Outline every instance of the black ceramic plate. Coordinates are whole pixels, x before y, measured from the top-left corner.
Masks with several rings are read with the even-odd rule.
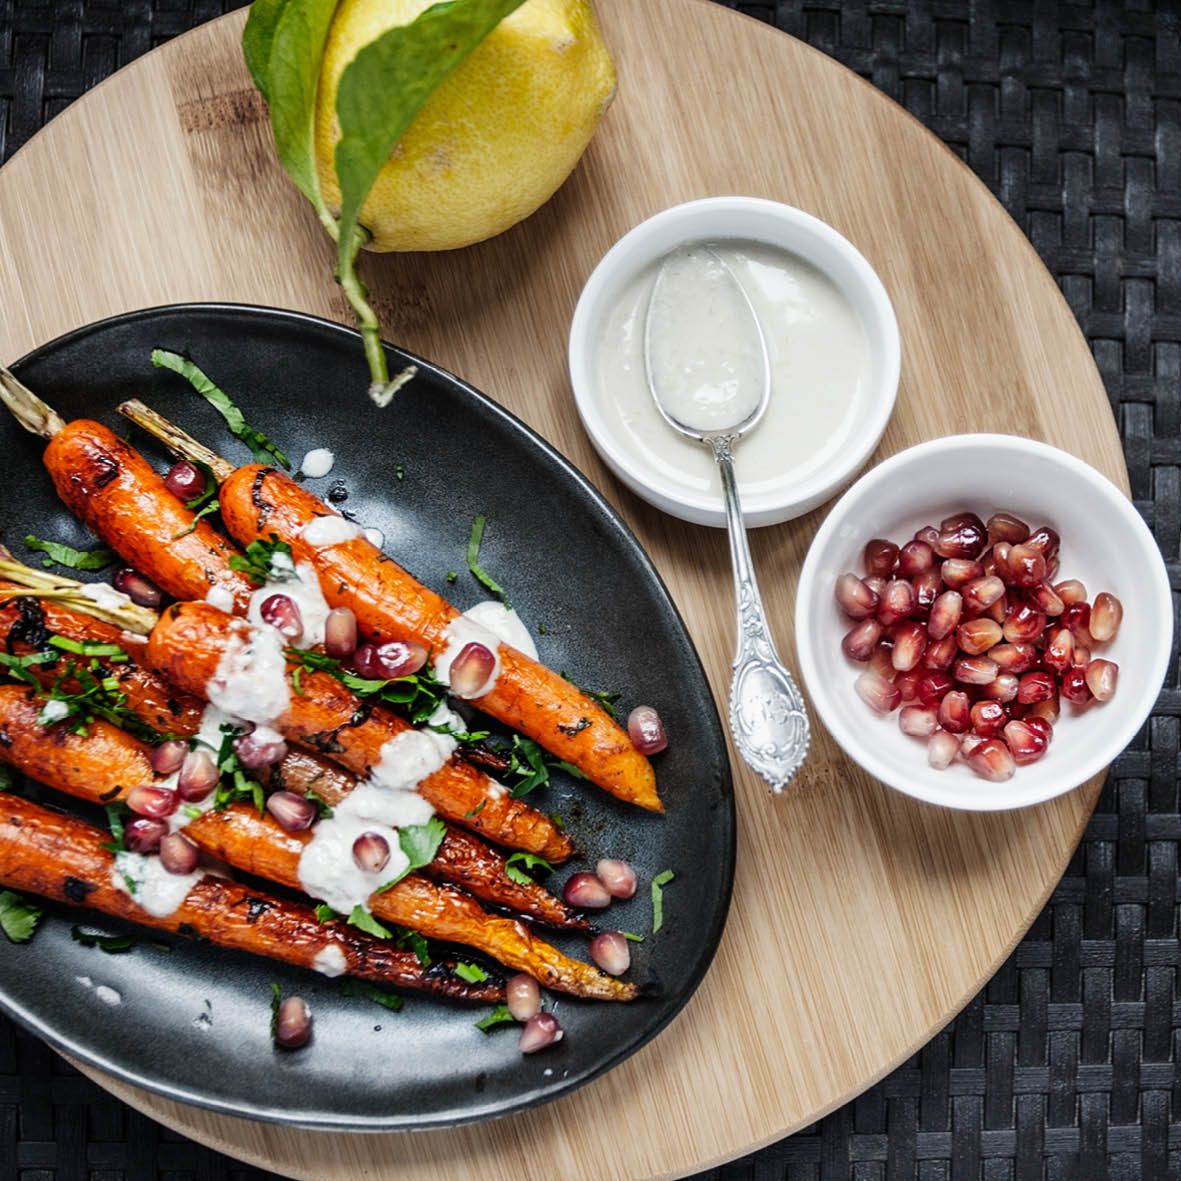
[[[486,596],[466,571],[465,547],[474,514],[488,515],[481,557],[536,634],[542,659],[586,688],[618,690],[624,711],[641,702],[658,704],[673,741],[655,763],[666,816],[645,815],[586,785],[563,780],[535,794],[537,805],[561,814],[585,855],[557,872],[556,883],[603,855],[628,859],[639,869],[641,891],[609,912],[610,925],[648,936],[633,948],[633,976],[652,983],[654,994],[629,1005],[581,1002],[554,994],[549,1002],[567,1032],[559,1045],[527,1058],[518,1054],[513,1026],[484,1035],[472,1024],[487,1012],[408,995],[399,1014],[342,993],[340,981],[236,953],[170,940],[114,956],[72,941],[70,924],[87,916],[52,907],[30,944],[15,946],[0,938],[0,1005],[54,1045],[133,1084],[226,1113],[312,1126],[376,1130],[422,1128],[494,1117],[553,1098],[612,1067],[656,1034],[686,1002],[706,971],[721,934],[730,898],[734,857],[734,803],[721,727],[696,653],[656,571],[624,524],[580,474],[528,428],[474,389],[430,364],[390,351],[391,370],[413,359],[420,372],[383,412],[368,404],[361,342],[350,330],[305,316],[263,309],[201,305],[142,311],[83,328],[34,352],[15,367],[22,380],[68,418],[88,415],[117,425],[116,402],[137,395],[229,457],[250,460],[214,413],[178,376],[152,369],[148,353],[158,345],[188,354],[238,401],[250,422],[299,460],[310,447],[328,446],[338,457],[330,477],[310,484],[322,494],[338,480],[349,490],[342,507],[385,534],[385,550],[463,609]],[[16,554],[35,563],[22,544],[28,531],[85,548],[95,542],[60,504],[40,463],[42,444],[4,416],[0,428],[5,482],[0,535]],[[315,1016],[315,1039],[299,1053],[275,1051],[269,1036],[271,981],[308,999]],[[665,926],[653,937],[648,882],[665,868],[678,875],[665,891]],[[554,942],[585,957],[583,940],[558,937]],[[104,1003],[98,985],[118,991],[121,1003]],[[167,466],[142,436],[134,441]]]

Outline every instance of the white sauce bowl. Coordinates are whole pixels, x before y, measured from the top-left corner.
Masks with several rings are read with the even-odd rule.
[[[798,209],[765,199],[730,196],[701,199],[666,209],[632,229],[612,247],[595,268],[582,291],[572,322],[569,346],[569,368],[576,405],[585,428],[603,460],[630,489],[657,508],[693,523],[724,527],[725,521],[720,494],[690,489],[648,464],[627,444],[624,423],[602,393],[599,356],[608,317],[640,274],[669,252],[691,242],[751,241],[774,247],[803,260],[827,276],[847,302],[864,331],[869,353],[868,377],[857,392],[845,438],[831,458],[796,480],[788,476],[769,490],[742,490],[744,517],[748,526],[770,525],[798,517],[825,501],[855,475],[871,454],[885,427],[895,403],[900,369],[900,339],[894,311],[881,281],[860,252],[829,225]],[[797,410],[802,417],[810,413],[806,398]],[[737,448],[740,480],[743,442]]]
[[[802,568],[796,601],[795,632],[800,670],[815,713],[841,748],[873,777],[916,799],[959,809],[986,811],[1025,807],[1059,796],[1101,772],[1124,750],[1150,715],[1170,661],[1173,611],[1167,570],[1152,534],[1126,496],[1099,472],[1068,453],[1037,441],[1004,435],[978,434],[936,439],[896,454],[859,479],[831,510],[814,538]],[[1119,664],[1118,689],[1109,701],[1079,709],[1064,700],[1048,751],[1039,761],[1017,768],[1012,778],[999,784],[984,780],[959,759],[944,771],[929,767],[925,741],[900,732],[898,710],[881,716],[860,700],[852,686],[867,666],[847,659],[839,644],[852,624],[834,603],[834,581],[847,570],[863,575],[862,549],[872,537],[905,542],[920,528],[959,511],[974,511],[985,521],[996,510],[1010,510],[1033,528],[1046,523],[1061,535],[1061,565],[1055,581],[1077,578],[1084,583],[1090,603],[1103,590],[1118,596],[1124,608],[1123,624],[1112,643],[1094,645],[1092,654]]]

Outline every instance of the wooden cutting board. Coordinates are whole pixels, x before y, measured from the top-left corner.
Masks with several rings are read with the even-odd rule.
[[[732,643],[731,592],[725,535],[665,518],[624,491],[603,468],[579,427],[564,368],[565,335],[579,289],[599,257],[629,227],[660,208],[689,198],[735,192],[785,200],[830,221],[868,256],[896,303],[904,353],[900,399],[875,460],[930,436],[990,429],[1041,438],[1081,456],[1127,488],[1119,440],[1090,352],[1055,284],[1015,225],[967,168],[909,115],[835,62],[784,35],[703,0],[597,0],[619,71],[621,92],[578,172],[540,213],[498,239],[459,253],[371,258],[365,269],[390,338],[460,374],[519,414],[579,465],[623,513],[653,557],[687,620],[720,701],[724,698]],[[773,801],[755,777],[738,766],[739,856],[733,911],[716,963],[689,1007],[650,1046],[579,1093],[515,1118],[447,1132],[373,1136],[328,1135],[238,1121],[170,1103],[99,1075],[101,1085],[168,1125],[235,1156],[301,1179],[472,1177],[515,1181],[681,1174],[739,1155],[806,1125],[875,1081],[934,1034],[987,980],[1035,916],[1066,865],[1099,790],[1099,780],[1046,806],[1008,815],[959,814],[921,805],[868,780],[818,732],[810,762],[788,795]],[[241,11],[192,32],[140,59],[66,110],[0,171],[0,356],[10,359],[72,327],[131,308],[188,300],[227,300],[290,307],[349,321],[330,274],[330,249],[315,219],[274,162],[263,111],[240,58]],[[753,547],[781,648],[790,655],[794,580],[824,508],[801,521],[757,532]]]

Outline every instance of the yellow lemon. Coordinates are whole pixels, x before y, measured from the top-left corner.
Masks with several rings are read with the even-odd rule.
[[[615,91],[615,71],[588,0],[528,0],[504,20],[427,101],[385,164],[361,212],[361,222],[374,236],[368,248],[380,251],[442,250],[465,246],[500,233],[533,212],[552,195],[576,165]],[[339,208],[340,194],[332,155],[340,134],[335,114],[336,91],[341,74],[358,51],[390,27],[412,22],[433,0],[343,0],[333,18],[321,71],[316,123],[316,157],[323,194],[330,207]]]

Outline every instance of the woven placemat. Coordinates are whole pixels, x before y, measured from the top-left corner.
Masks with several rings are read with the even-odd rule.
[[[1057,278],[1092,347],[1119,423],[1136,503],[1163,549],[1175,591],[1181,588],[1181,9],[1176,1],[1075,4],[994,0],[783,0],[765,4],[727,4],[830,53],[907,107],[960,156],[1003,202]],[[1050,902],[1005,966],[955,1021],[891,1076],[811,1128],[747,1158],[702,1175],[712,1181],[747,1179],[1072,1179],[1181,1177],[1181,999],[1178,994],[1179,774],[1181,699],[1175,650],[1170,676],[1152,719],[1115,766],[1079,850]],[[0,1181],[148,1181],[259,1181],[272,1176],[200,1147],[142,1117],[81,1077],[44,1045],[0,1018]],[[148,48],[240,4],[216,0],[0,0],[0,160],[5,159],[71,100]]]

